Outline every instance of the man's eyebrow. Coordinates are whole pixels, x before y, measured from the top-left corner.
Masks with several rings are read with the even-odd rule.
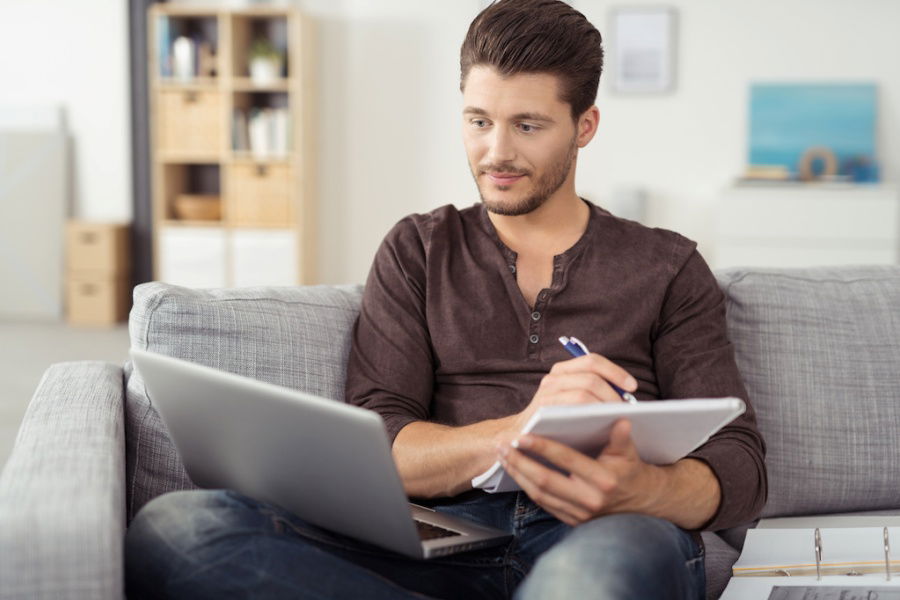
[[[512,115],[512,120],[540,121],[544,122],[553,123],[554,119],[551,117],[540,113],[530,112],[523,112]],[[464,109],[463,114],[467,115],[488,116],[487,110],[477,107],[469,106]]]
[[[512,120],[540,121],[553,123],[554,119],[551,117],[540,113],[530,112],[526,112],[522,113],[519,113],[512,116]]]

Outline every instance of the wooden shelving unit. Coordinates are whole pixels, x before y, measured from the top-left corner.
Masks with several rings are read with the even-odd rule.
[[[153,202],[154,279],[191,287],[216,287],[256,285],[291,285],[315,283],[316,215],[313,114],[313,30],[309,19],[294,8],[213,9],[154,4],[148,13],[150,116]],[[260,84],[250,76],[251,47],[264,38],[282,55],[281,74]],[[190,37],[194,51],[205,56],[191,77],[176,77],[172,66],[173,42],[179,36]],[[219,197],[212,219],[184,218],[185,195]],[[257,125],[256,134],[236,135],[236,110],[247,116],[265,113],[271,127]],[[259,141],[266,138],[280,140],[279,150],[235,146],[241,140]],[[260,127],[269,134],[260,138]]]

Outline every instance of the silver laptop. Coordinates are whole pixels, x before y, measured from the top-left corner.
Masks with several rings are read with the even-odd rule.
[[[279,505],[312,524],[415,558],[430,558],[505,543],[511,536],[505,532],[409,503],[393,460],[387,434],[380,416],[371,411],[147,351],[132,348],[131,353],[152,402],[167,427],[189,476],[199,487],[232,489],[256,499]]]

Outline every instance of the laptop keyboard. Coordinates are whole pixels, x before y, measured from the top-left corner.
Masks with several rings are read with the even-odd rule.
[[[450,537],[463,535],[458,532],[420,521],[415,521],[419,536],[421,540],[427,540]]]

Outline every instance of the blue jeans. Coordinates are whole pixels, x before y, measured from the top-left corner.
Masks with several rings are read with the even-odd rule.
[[[510,598],[529,600],[540,598],[674,598],[698,600],[704,598],[705,577],[703,551],[691,535],[663,519],[633,514],[605,516],[571,529],[520,493],[487,495],[476,491],[431,505],[437,510],[469,518],[515,534],[507,545],[428,560],[415,560],[312,526],[287,511],[232,491],[171,492],[148,503],[133,520],[125,537],[127,598],[249,598],[337,599]]]

